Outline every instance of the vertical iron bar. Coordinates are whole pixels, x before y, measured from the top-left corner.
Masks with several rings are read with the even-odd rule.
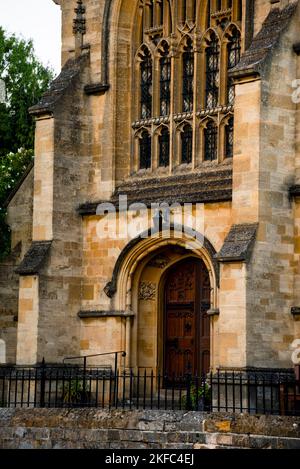
[[[158,390],[157,405],[158,411],[160,408],[160,399],[161,383],[161,375],[159,371],[158,376]]]
[[[172,378],[172,386],[171,403],[171,409],[174,410],[174,406],[175,390],[175,374],[173,371]]]
[[[270,386],[270,390],[271,396],[270,394],[271,402],[270,404],[271,408],[270,410],[271,416],[274,412],[274,405],[273,396],[274,398],[273,393],[273,385],[274,385],[273,381],[274,377],[273,373],[271,373]]]
[[[18,379],[18,369],[16,369],[15,378],[15,391],[14,396],[15,394],[14,399],[14,407],[17,407],[17,395]]]
[[[10,407],[11,399],[11,386],[12,372],[12,368],[10,368],[9,378],[8,391],[8,407]]]
[[[27,399],[27,407],[31,406],[30,405],[31,389],[31,370],[29,367],[28,372],[28,382]]]
[[[168,408],[168,401],[167,403],[168,395],[168,387],[169,386],[165,385],[164,402],[164,407],[166,411]],[[169,383],[168,377],[169,376],[165,375],[165,383]]]
[[[194,379],[195,381],[194,385],[195,385],[196,396],[195,403],[195,409],[192,410],[199,410],[199,377],[197,372],[196,375]],[[203,390],[203,395],[204,397],[205,390],[205,381],[204,383],[201,376],[201,372],[200,375],[200,388],[202,392]],[[203,396],[202,399],[204,402],[204,398]]]
[[[102,389],[102,409],[104,409],[105,405],[105,386],[106,376],[105,372],[103,372],[103,376]]]
[[[218,368],[217,377],[217,398],[218,412],[220,412],[220,371]]]
[[[99,370],[97,367],[96,374],[96,392],[95,407],[98,408],[98,397],[99,381]]]
[[[43,358],[42,363],[41,370],[41,374],[40,393],[40,406],[41,408],[45,407],[45,388],[46,374],[45,363],[45,359]]]
[[[131,368],[130,373],[130,390],[129,390],[130,410],[132,409],[132,400],[133,394],[132,396],[133,386],[133,373]]]
[[[109,386],[109,410],[111,409],[112,403],[112,373],[113,373],[112,369],[110,369],[110,373]],[[115,381],[115,376],[114,379]]]
[[[24,397],[23,399],[24,390],[24,367],[22,371],[22,372],[21,393],[21,409],[23,406]]]
[[[118,401],[119,385],[119,372],[118,370],[116,377],[116,388],[115,403],[115,407],[117,410],[118,406]]]
[[[86,398],[86,372],[87,362],[87,358],[85,355],[83,358],[83,390],[83,404],[85,404]]]
[[[56,370],[56,374],[55,391],[55,404],[54,402],[55,407],[57,407],[58,393],[58,389],[59,373],[59,369]],[[63,406],[63,403],[62,404]]]
[[[117,364],[118,360],[118,355],[119,354],[115,353],[115,357],[114,370],[115,376],[117,375],[117,371],[118,363]]]
[[[243,413],[243,388],[242,373],[240,372],[239,378],[240,377],[239,381],[240,395],[240,412]]]
[[[262,379],[263,391],[263,412],[265,415],[266,411],[266,387],[265,378],[264,374]]]
[[[125,408],[126,392],[126,381],[125,383],[126,377],[126,371],[124,368],[123,375],[123,383],[122,400],[122,406],[123,410]]]
[[[225,373],[225,409],[227,413],[228,411],[228,378],[227,380],[228,376],[228,372],[226,370]]]
[[[53,368],[49,369],[49,383],[48,400],[48,408],[52,407],[51,406],[51,399],[52,383],[52,373],[53,369],[51,369]]]
[[[258,411],[258,386],[259,384],[257,380],[257,375],[255,372],[255,412],[257,415]]]
[[[140,371],[138,367],[137,382],[137,409],[139,409],[139,392],[140,376]]]
[[[153,408],[153,380],[154,376],[153,369],[151,371],[151,387],[150,402],[150,407],[152,411]]]
[[[247,371],[247,403],[248,411],[249,415],[251,411],[250,402],[250,381],[249,374]]]
[[[232,392],[233,408],[233,412],[234,414],[236,409],[235,402],[235,374],[233,370],[232,375]]]
[[[144,373],[144,381],[143,398],[143,409],[147,408],[146,407],[146,393],[147,377],[147,372],[145,368]]]

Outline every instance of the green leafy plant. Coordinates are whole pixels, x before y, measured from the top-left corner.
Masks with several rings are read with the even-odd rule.
[[[63,402],[67,404],[81,404],[85,402],[88,398],[89,396],[89,392],[85,391],[84,388],[83,381],[79,380],[71,380],[69,383],[69,381],[65,383],[64,387],[61,388]]]
[[[190,396],[189,400],[187,394],[182,397],[182,406],[189,410],[204,410],[206,406],[210,405],[211,399],[211,393],[210,386],[206,383],[197,387],[194,383],[190,387]]]

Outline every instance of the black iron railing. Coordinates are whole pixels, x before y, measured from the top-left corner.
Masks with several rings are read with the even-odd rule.
[[[219,371],[207,375],[197,376],[187,375],[179,376],[157,373],[147,369],[131,370],[115,370],[110,367],[83,367],[78,365],[60,366],[47,365],[43,362],[40,366],[0,366],[0,407],[35,407],[58,408],[91,407],[107,409],[143,409],[184,410],[285,415],[300,415],[300,383],[292,373],[270,372]]]

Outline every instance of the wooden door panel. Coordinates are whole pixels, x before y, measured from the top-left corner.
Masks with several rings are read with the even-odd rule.
[[[210,306],[210,286],[209,275],[207,270],[203,263],[194,259],[190,259],[179,264],[171,270],[166,280],[165,292],[164,345],[164,372],[171,380],[174,375],[178,377],[190,373],[208,372],[209,368],[210,354],[210,322],[207,312]]]

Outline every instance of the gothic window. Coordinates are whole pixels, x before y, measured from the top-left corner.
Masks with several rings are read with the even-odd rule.
[[[191,126],[187,123],[183,128],[181,135],[181,163],[186,164],[188,164],[192,162],[192,146],[193,134]]]
[[[146,130],[142,132],[142,133],[139,144],[140,148],[139,147],[140,155],[140,169],[147,169],[151,168],[151,147],[152,149],[151,140],[151,136]]]
[[[225,127],[225,158],[232,158],[233,156],[234,133],[234,118],[230,117],[226,126]]]
[[[214,108],[218,105],[219,95],[219,63],[220,49],[218,40],[216,34],[212,33],[210,41],[206,49],[206,108]]]
[[[132,135],[139,138],[132,147],[134,151],[131,167],[135,173],[140,169],[155,170],[160,167],[169,167],[175,170],[178,164],[189,165],[193,162],[193,168],[200,167],[203,161],[214,162],[233,157],[233,142],[235,86],[229,74],[240,60],[244,42],[243,30],[245,19],[242,13],[242,0],[139,0],[139,7],[133,35],[135,52],[134,70],[132,76],[134,100],[131,108],[133,117],[132,128]],[[200,136],[201,121],[207,119],[205,127]],[[190,165],[181,169],[190,171]]]
[[[182,94],[183,100],[183,112],[189,112],[193,110],[194,85],[194,58],[192,42],[189,38],[184,49],[182,61],[183,61],[183,75],[182,84],[183,90]]]
[[[209,121],[204,131],[204,157],[205,161],[213,161],[217,159],[217,152],[218,144],[217,146],[218,136],[218,128],[216,124],[212,121]]]
[[[165,167],[169,165],[170,144],[170,137],[168,129],[164,127],[159,137],[159,166],[161,167]]]
[[[171,78],[171,60],[168,55],[169,51],[167,46],[164,51],[163,56],[160,60],[160,116],[166,116],[170,114],[170,100],[171,96],[170,92]]]
[[[236,66],[240,60],[241,50],[241,40],[239,31],[235,29],[227,46],[227,54],[228,60],[227,64],[228,72]],[[235,96],[235,89],[233,81],[229,76],[227,86],[227,96],[228,104],[233,104]]]
[[[148,49],[146,49],[143,59],[140,66],[141,72],[141,117],[144,119],[150,118],[152,114],[152,61],[150,53]]]

